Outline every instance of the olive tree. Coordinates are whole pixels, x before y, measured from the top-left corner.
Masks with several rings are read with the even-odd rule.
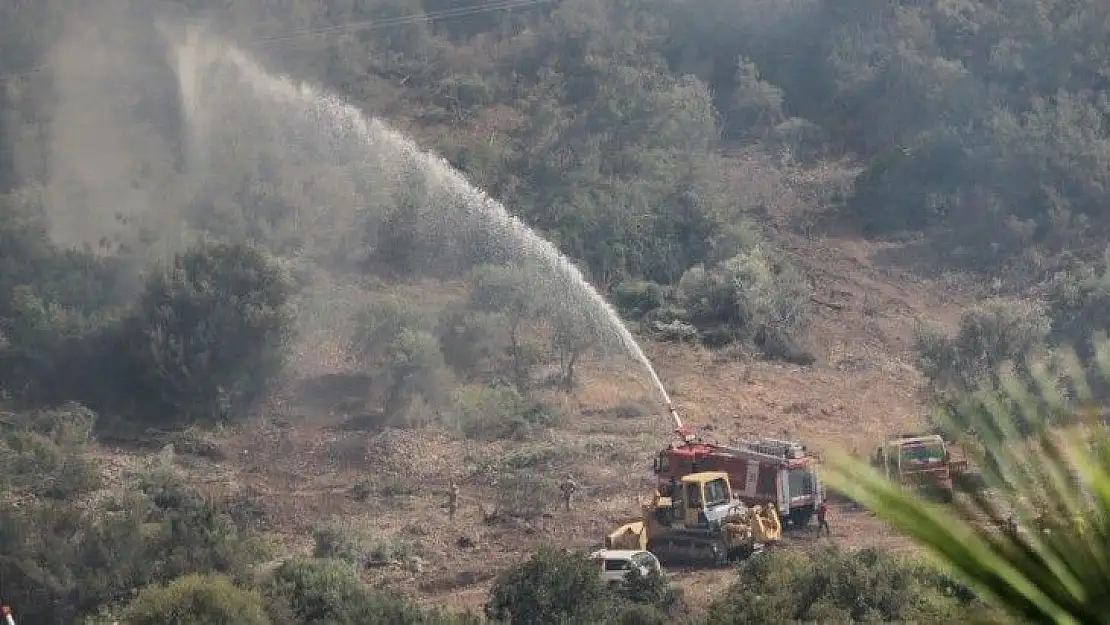
[[[446,365],[438,337],[434,333],[436,322],[435,317],[406,299],[396,297],[379,299],[361,312],[356,322],[356,331],[352,341],[352,346],[360,361],[380,379],[385,390],[383,414],[389,420],[404,420],[414,401],[421,397],[434,404],[438,403],[446,386]]]
[[[524,324],[538,315],[542,309],[535,286],[536,281],[525,269],[496,265],[482,265],[472,270],[470,303],[473,308],[487,312],[496,312],[502,315],[507,326],[509,356],[511,361],[511,372],[514,385],[522,392],[530,386],[531,355],[523,336],[522,329]]]

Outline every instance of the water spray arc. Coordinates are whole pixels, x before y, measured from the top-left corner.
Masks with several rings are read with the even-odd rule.
[[[421,150],[415,143],[376,118],[365,116],[359,109],[316,88],[273,75],[239,49],[211,38],[191,26],[170,39],[191,149],[202,153],[190,155],[190,163],[205,164],[210,151],[236,139],[220,132],[221,115],[235,120],[225,127],[237,130],[243,125],[262,124],[294,161],[327,163],[343,170],[353,183],[396,198],[414,186],[420,188],[418,213],[435,244],[433,249],[449,263],[480,256],[484,261],[529,268],[533,278],[552,294],[560,314],[570,315],[583,332],[600,343],[617,346],[643,366],[682,436],[688,433],[655,369],[614,308],[591,286],[577,266],[498,202],[474,186],[445,160]]]

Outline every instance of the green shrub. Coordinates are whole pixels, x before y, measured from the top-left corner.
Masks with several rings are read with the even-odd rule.
[[[1093,352],[1092,336],[1094,332],[1110,330],[1110,249],[1099,264],[1080,264],[1054,276],[1049,284],[1052,298],[1050,312],[1054,339],[1074,345],[1081,356],[1088,358]]]
[[[670,609],[680,600],[681,590],[670,585],[665,576],[654,570],[645,575],[634,569],[626,576],[625,585],[621,587],[621,595],[635,603],[649,605],[666,610]]]
[[[361,581],[356,570],[343,562],[332,560],[298,558],[281,563],[264,587],[269,600],[271,618],[276,625],[361,625],[365,623],[387,623],[399,625],[413,625],[437,622],[439,616],[426,614],[409,601],[373,590]]]
[[[971,599],[965,595],[957,598],[947,580],[940,576],[923,574],[924,569],[920,563],[890,555],[874,548],[846,551],[833,547],[763,552],[744,562],[739,569],[739,580],[731,586],[726,595],[710,606],[706,625],[720,625],[748,623],[783,623],[800,621],[843,622],[877,621],[956,622],[969,618]]]
[[[420,545],[415,541],[396,536],[394,537],[381,537],[370,542],[367,552],[367,562],[377,565],[404,564],[409,558],[420,555]]]
[[[175,256],[171,264],[153,275],[147,282],[139,302],[122,335],[136,381],[143,382],[142,402],[147,414],[156,415],[159,420],[217,422],[237,416],[266,391],[283,368],[293,327],[292,283],[284,267],[264,250],[241,244],[210,243],[197,246]]]
[[[695,343],[701,340],[701,334],[696,326],[688,322],[689,316],[688,310],[669,304],[651,311],[644,318],[644,324],[653,337],[657,340],[669,342]]]
[[[485,609],[487,617],[513,625],[554,625],[569,622],[584,622],[595,613],[603,602],[606,592],[598,572],[597,563],[585,555],[546,547],[536,552],[528,561],[510,569],[499,576],[493,587]]]
[[[949,338],[936,326],[920,323],[915,329],[915,347],[918,357],[918,365],[935,390],[964,392],[977,389],[982,382],[997,384],[1008,367],[1017,367],[1020,373],[1029,363],[1029,359],[1044,356],[1051,327],[1045,307],[1036,301],[1011,298],[993,298],[980,303],[962,316],[956,336]]]
[[[771,128],[784,120],[783,110],[784,94],[780,88],[764,80],[756,64],[749,59],[740,57],[735,74],[735,87],[724,110],[727,121],[727,131],[731,137],[752,139],[763,135]]]
[[[745,341],[755,345],[770,357],[805,362],[813,361],[800,345],[811,321],[811,290],[805,276],[783,258],[759,245],[707,270],[702,266],[693,267],[682,276],[677,287],[678,302],[684,312],[684,318],[675,320],[688,322],[698,329],[703,342],[713,346],[719,346],[735,341]]]
[[[266,613],[262,598],[257,592],[236,587],[228,578],[218,576],[186,575],[164,586],[146,587],[124,611],[123,621],[129,625],[195,625],[201,623],[215,625],[269,625],[271,621]]]
[[[446,367],[439,340],[434,334],[436,320],[434,315],[409,301],[398,297],[390,297],[377,301],[359,314],[351,346],[364,365],[381,373],[384,395],[382,413],[387,423],[395,425],[411,425],[420,420],[413,409],[421,401],[435,408],[441,404],[445,388],[448,384]]]
[[[130,595],[131,590],[152,583],[165,583],[189,573],[222,573],[242,580],[256,563],[272,557],[261,540],[244,538],[224,507],[207,501],[185,485],[161,480],[162,488],[124,494],[83,509],[68,503],[22,498],[21,505],[0,507],[0,577],[5,580],[6,599],[20,606],[21,622],[72,622]]]
[[[357,314],[354,321],[354,333],[350,340],[350,348],[363,364],[370,367],[384,366],[388,361],[387,355],[391,346],[403,330],[420,331],[429,331],[435,327],[436,317],[431,311],[409,300],[399,296],[384,296],[376,299]]]
[[[418,400],[433,406],[439,406],[450,382],[445,376],[446,370],[437,338],[428,332],[404,329],[395,338],[387,350],[388,364],[384,372],[388,382],[382,413],[390,423],[411,424],[416,420],[410,410]]]
[[[774,126],[763,140],[768,149],[787,153],[796,162],[811,163],[827,154],[829,136],[827,132],[817,124],[803,118],[791,117]]]
[[[459,429],[468,438],[487,440],[509,439],[526,440],[539,428],[552,427],[562,422],[565,416],[559,407],[539,401],[525,399],[514,388],[505,386],[491,387],[468,386],[455,391],[454,414]]]
[[[114,341],[119,331],[120,309],[107,307],[88,311],[75,305],[66,305],[57,300],[61,296],[38,293],[34,287],[23,285],[13,289],[10,305],[11,318],[0,318],[0,332],[6,343],[0,345],[0,390],[24,407],[36,407],[71,400],[78,400],[99,409],[111,402],[120,400],[117,385],[134,381],[119,358],[119,350]]]
[[[79,404],[69,404],[58,409],[13,415],[17,427],[0,431],[0,482],[9,488],[58,500],[66,500],[98,489],[103,481],[96,461],[87,454],[86,446],[97,415]]]
[[[610,613],[605,615],[604,620],[599,622],[611,623],[615,625],[673,625],[675,619],[665,611],[651,605],[615,603],[611,609],[605,611]]]
[[[543,291],[538,288],[537,278],[532,267],[485,264],[475,267],[470,274],[470,286],[469,305],[472,309],[497,314],[504,319],[504,331],[508,341],[506,359],[511,383],[522,393],[527,391],[531,386],[533,370],[539,359],[537,351],[528,341],[523,331],[525,323],[536,318],[544,312]]]
[[[637,319],[664,305],[666,298],[666,291],[662,286],[654,282],[641,280],[627,280],[621,282],[613,289],[612,296],[614,303],[621,312],[630,318]]]
[[[504,329],[507,322],[501,315],[458,307],[449,309],[440,316],[438,334],[441,350],[448,365],[463,379],[469,381],[489,380],[504,368],[503,360],[509,347],[509,338]]]
[[[362,563],[365,559],[365,551],[361,537],[357,536],[347,524],[339,522],[331,522],[317,526],[313,530],[314,546],[313,557],[323,559],[337,559],[355,565]]]

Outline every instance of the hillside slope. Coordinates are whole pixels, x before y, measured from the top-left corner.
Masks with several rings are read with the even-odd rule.
[[[392,552],[399,563],[370,570],[377,582],[433,602],[479,609],[493,575],[546,541],[574,548],[596,544],[615,521],[634,512],[636,499],[650,488],[650,456],[669,442],[671,425],[641,370],[629,362],[586,362],[574,393],[554,396],[566,406],[570,419],[537,441],[462,442],[437,429],[381,430],[350,400],[363,389],[341,350],[341,331],[329,339],[321,332],[306,339],[296,378],[279,398],[244,425],[211,442],[214,450],[180,444],[173,463],[195,483],[204,483],[256,510],[260,527],[278,534],[289,551],[312,551],[314,528],[337,519],[387,560]],[[914,321],[922,316],[952,325],[968,300],[942,282],[914,277],[884,263],[893,245],[869,243],[853,235],[801,236],[773,217],[764,221],[772,237],[814,279],[817,316],[810,340],[818,361],[811,367],[761,361],[738,352],[648,342],[645,347],[685,419],[707,435],[721,440],[744,436],[787,436],[800,438],[817,450],[835,447],[864,453],[886,434],[919,427],[924,411],[917,394],[922,380],[912,365],[909,349]],[[550,487],[530,494],[505,490],[530,486],[495,484],[497,474],[485,465],[497,458],[553,480],[572,472],[582,489],[572,512],[561,511]],[[843,507],[832,512],[833,541],[850,546],[876,544],[901,550],[908,543],[863,512]],[[678,579],[694,596],[714,592],[732,579],[729,571],[677,571]],[[99,453],[122,481],[125,469],[142,462],[152,450],[104,444]],[[495,518],[499,500],[521,496],[538,508],[532,519]],[[449,523],[445,507],[449,480],[460,480],[463,504],[457,521]],[[450,297],[452,290],[428,283],[382,289],[425,297]],[[421,558],[420,573],[404,565],[412,555]],[[812,540],[793,535],[788,541]]]

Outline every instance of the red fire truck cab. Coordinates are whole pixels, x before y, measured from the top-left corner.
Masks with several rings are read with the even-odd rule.
[[[729,446],[693,441],[677,444],[661,451],[654,460],[653,470],[657,478],[659,488],[665,492],[672,482],[685,475],[702,471],[723,471],[728,473],[735,496],[750,505],[774,502],[782,518],[794,526],[805,527],[823,498],[823,490],[818,471],[818,458],[807,453],[805,446],[797,442],[772,439],[761,439],[754,441],[741,441]]]

